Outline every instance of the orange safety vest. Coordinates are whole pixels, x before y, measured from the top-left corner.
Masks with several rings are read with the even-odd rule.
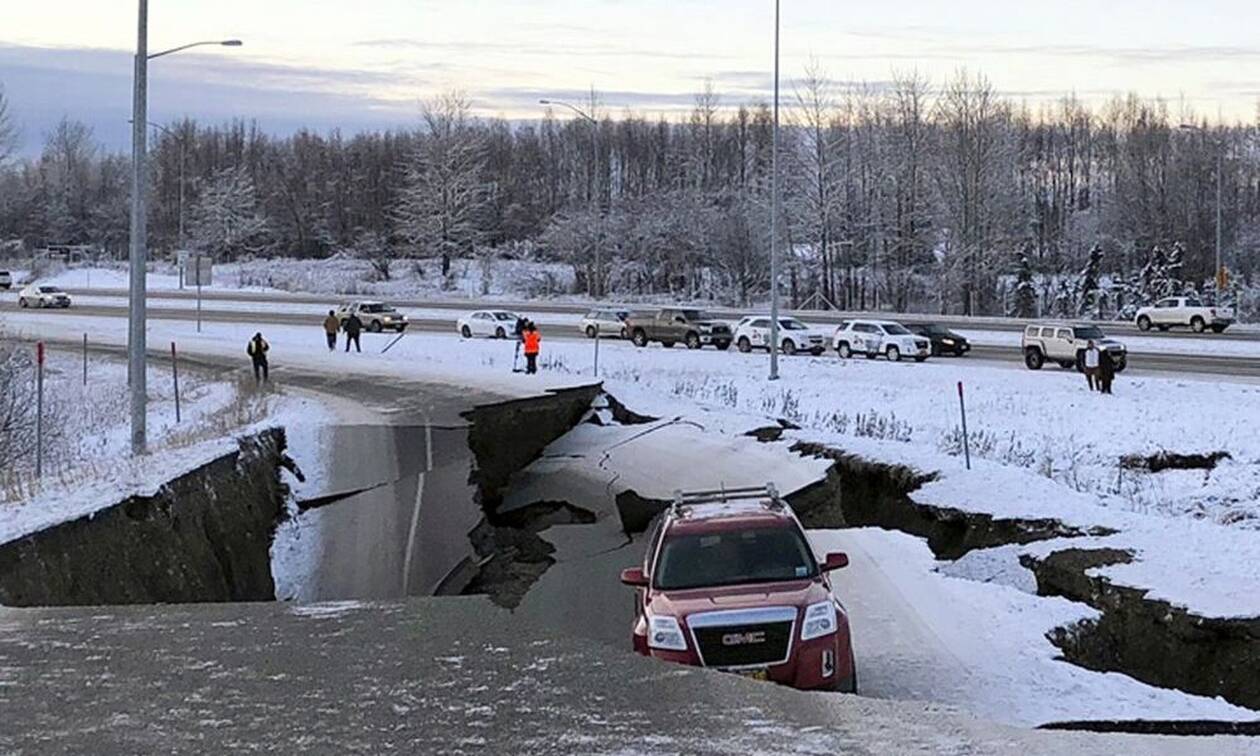
[[[537,355],[540,350],[541,334],[537,331],[527,331],[523,334],[524,346],[524,353],[527,355]]]

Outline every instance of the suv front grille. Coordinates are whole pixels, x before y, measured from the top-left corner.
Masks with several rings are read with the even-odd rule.
[[[785,663],[789,657],[798,610],[792,607],[765,607],[705,612],[691,615],[687,621],[703,666],[727,668],[750,666],[765,666]]]

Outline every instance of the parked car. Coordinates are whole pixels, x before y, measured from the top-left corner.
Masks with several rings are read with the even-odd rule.
[[[721,350],[727,350],[732,342],[732,331],[728,324],[697,309],[679,308],[663,308],[651,314],[632,313],[625,322],[626,329],[636,347],[645,347],[652,342],[659,342],[668,349],[681,341],[690,349],[697,349],[710,344]]]
[[[31,284],[19,291],[18,305],[22,308],[34,307],[43,308],[68,308],[71,304],[71,299],[68,294],[56,286]]]
[[[1198,300],[1192,297],[1173,297],[1159,300],[1152,306],[1139,308],[1134,321],[1140,330],[1148,332],[1152,326],[1163,332],[1172,327],[1188,327],[1197,333],[1202,333],[1209,328],[1216,333],[1223,333],[1235,320],[1235,310],[1230,307],[1205,306]]]
[[[802,351],[807,351],[816,356],[820,355],[825,351],[827,344],[827,334],[806,324],[795,318],[780,318],[779,341],[781,352],[790,355]],[[764,349],[769,351],[771,340],[771,319],[767,316],[748,316],[738,322],[734,331],[734,341],[740,352],[747,353],[755,349]]]
[[[11,289],[13,282],[11,273],[8,271],[0,270],[0,289],[7,290]]]
[[[505,339],[515,335],[515,328],[520,316],[512,311],[484,310],[471,313],[457,320],[457,331],[465,338],[481,337]]]
[[[845,553],[832,553],[819,561],[792,510],[769,487],[678,494],[672,507],[653,522],[642,564],[622,571],[621,582],[636,589],[635,614],[631,631],[633,649],[640,654],[687,665],[710,667],[799,688],[856,692],[856,670],[846,610],[835,596],[828,573],[849,564]]]
[[[1108,350],[1112,355],[1116,372],[1122,372],[1127,365],[1127,350],[1124,344],[1106,336],[1101,329],[1093,325],[1076,326],[1067,324],[1046,324],[1042,325],[1028,325],[1022,334],[1021,345],[1026,366],[1033,370],[1038,370],[1047,362],[1055,362],[1065,369],[1084,370],[1084,356],[1089,342],[1093,341],[1100,350]]]
[[[597,333],[602,338],[627,338],[625,323],[630,314],[629,310],[621,309],[595,309],[588,312],[580,321],[579,330],[589,338],[595,338]]]
[[[971,348],[967,339],[943,325],[927,323],[917,323],[915,324],[906,324],[906,328],[913,333],[927,338],[930,343],[931,356],[951,355],[961,357],[967,354]]]
[[[869,359],[882,355],[891,361],[899,361],[905,356],[910,356],[917,362],[922,362],[930,356],[931,346],[929,339],[914,334],[901,324],[893,321],[856,320],[843,323],[833,335],[833,345],[840,357],[846,359],[855,354],[862,353]]]
[[[377,301],[357,301],[342,305],[337,311],[336,315],[339,321],[344,324],[351,314],[357,314],[365,329],[369,331],[378,333],[384,330],[392,330],[402,333],[408,325],[408,319],[404,315],[385,303]]]

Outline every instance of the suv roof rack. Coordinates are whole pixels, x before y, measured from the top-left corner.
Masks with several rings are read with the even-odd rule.
[[[675,490],[671,511],[676,512],[683,507],[712,503],[720,503],[758,499],[768,499],[770,508],[780,509],[785,506],[774,483],[767,483],[761,486],[751,486],[690,491]]]

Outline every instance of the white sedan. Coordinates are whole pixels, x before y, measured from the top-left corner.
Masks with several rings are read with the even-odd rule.
[[[458,319],[457,324],[457,331],[465,338],[481,337],[505,339],[515,335],[516,324],[519,318],[516,313],[509,311],[486,310],[473,312]]]
[[[786,354],[794,354],[800,351],[807,351],[816,356],[820,355],[825,351],[827,344],[827,335],[823,332],[813,328],[794,318],[780,318],[779,340],[780,351]],[[755,349],[768,349],[771,342],[771,319],[767,316],[749,316],[740,320],[734,331],[734,341],[740,352],[747,353]]]
[[[68,308],[71,304],[71,300],[68,294],[56,286],[31,284],[19,292],[18,305],[22,308],[34,307],[45,308]]]

